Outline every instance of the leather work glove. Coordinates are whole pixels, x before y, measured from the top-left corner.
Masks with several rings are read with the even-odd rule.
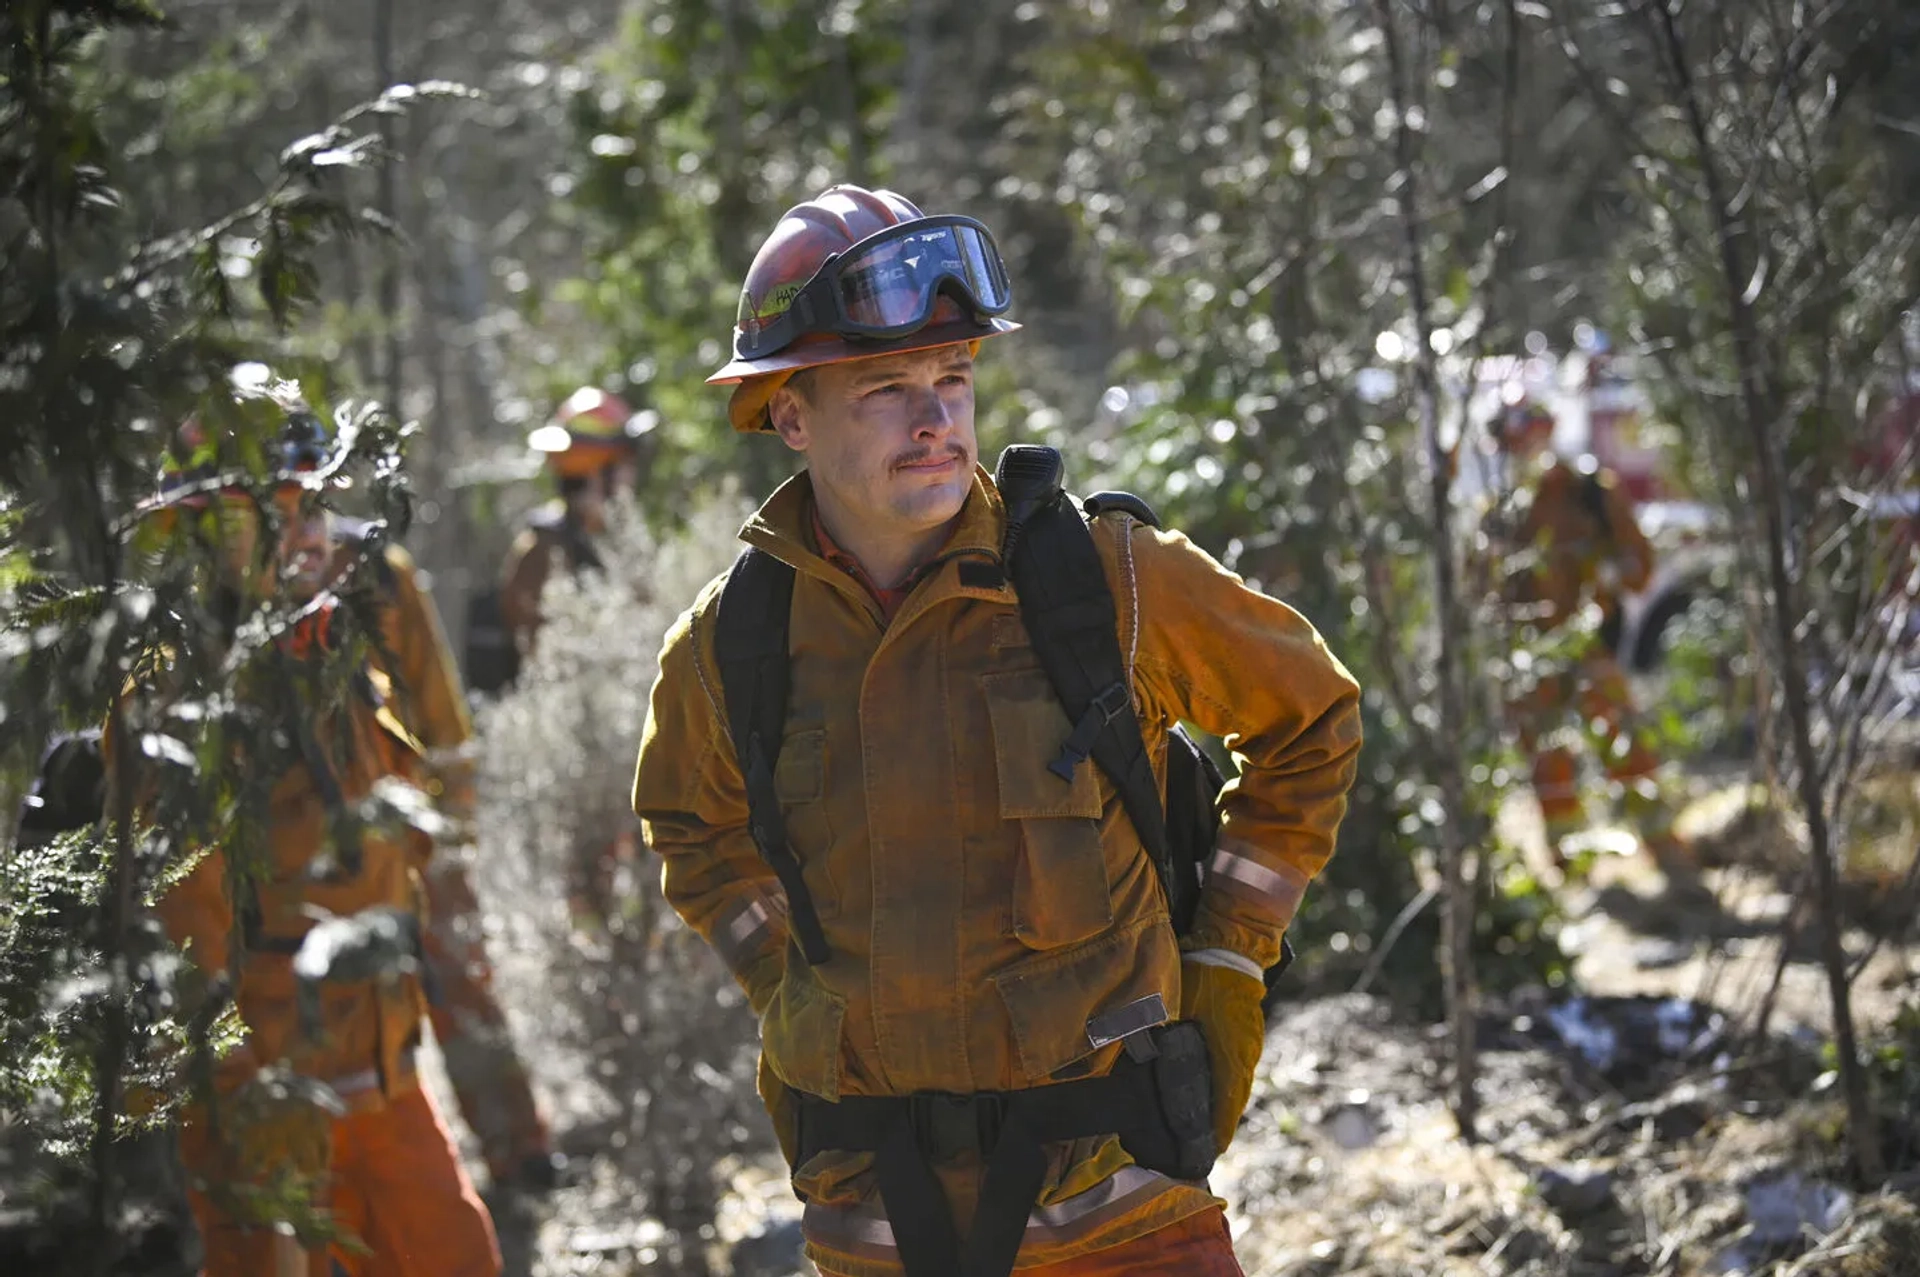
[[[772,1069],[763,1049],[759,1059],[756,1080],[757,1090],[770,1116],[782,1152],[790,1168],[795,1168],[798,1151],[798,1115],[791,1091]]]
[[[1213,1112],[1217,1150],[1223,1154],[1231,1141],[1248,1102],[1265,1039],[1265,1019],[1261,1004],[1265,991],[1263,982],[1233,967],[1188,961],[1182,963],[1181,1019],[1199,1022],[1207,1044],[1211,1064]]]
[[[217,1102],[224,1175],[235,1184],[260,1185],[291,1175],[305,1181],[316,1179],[329,1168],[332,1120],[344,1110],[332,1093],[309,1080],[278,1072],[263,1072]]]

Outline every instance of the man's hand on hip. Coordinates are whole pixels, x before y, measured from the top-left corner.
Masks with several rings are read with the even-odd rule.
[[[1265,991],[1263,981],[1234,966],[1215,965],[1189,959],[1182,964],[1181,1018],[1199,1022],[1208,1045],[1213,1083],[1213,1108],[1217,1150],[1225,1153],[1247,1104],[1265,1040],[1265,1018],[1261,1004]]]

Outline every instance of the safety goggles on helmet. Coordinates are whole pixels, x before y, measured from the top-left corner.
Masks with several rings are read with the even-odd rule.
[[[158,492],[147,504],[156,510],[174,507],[199,508],[252,500],[242,474],[224,472],[217,449],[196,420],[182,426],[178,448],[169,449],[162,459]],[[345,475],[337,475],[323,485],[315,476],[333,461],[336,444],[332,430],[316,415],[305,409],[290,410],[280,430],[267,447],[268,476],[276,501],[292,501],[301,491],[348,485]]]
[[[757,359],[775,353],[810,333],[882,341],[908,336],[931,321],[941,295],[952,295],[982,320],[1005,314],[1012,302],[1005,264],[989,230],[976,220],[955,214],[907,221],[873,233],[842,252],[827,257],[805,283],[798,286],[784,308],[772,314],[752,314],[744,298],[734,346],[738,359]],[[778,304],[781,289],[766,301]]]
[[[320,470],[332,461],[336,444],[332,430],[314,413],[302,409],[289,413],[279,437],[276,458],[278,475],[283,479]]]

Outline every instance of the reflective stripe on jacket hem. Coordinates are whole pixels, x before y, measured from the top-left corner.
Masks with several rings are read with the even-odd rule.
[[[1030,1215],[1022,1243],[1023,1252],[1034,1248],[1067,1246],[1094,1233],[1162,1193],[1179,1186],[1180,1182],[1136,1165],[1128,1165],[1087,1190],[1051,1204],[1036,1207]],[[801,1223],[807,1241],[828,1251],[869,1261],[897,1265],[900,1261],[894,1233],[877,1196],[857,1205],[843,1207],[814,1203],[807,1205]]]
[[[382,1108],[387,1103],[417,1089],[419,1084],[414,1048],[408,1048],[397,1055],[396,1068],[383,1087],[381,1072],[376,1066],[320,1080],[332,1090],[350,1112],[365,1112]]]

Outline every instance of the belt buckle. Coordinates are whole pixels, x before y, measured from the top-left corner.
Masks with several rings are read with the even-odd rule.
[[[969,1094],[930,1092],[912,1096],[912,1117],[915,1139],[923,1155],[931,1162],[951,1161],[968,1152],[989,1153],[997,1141],[1004,1105],[999,1095],[991,1093]]]

